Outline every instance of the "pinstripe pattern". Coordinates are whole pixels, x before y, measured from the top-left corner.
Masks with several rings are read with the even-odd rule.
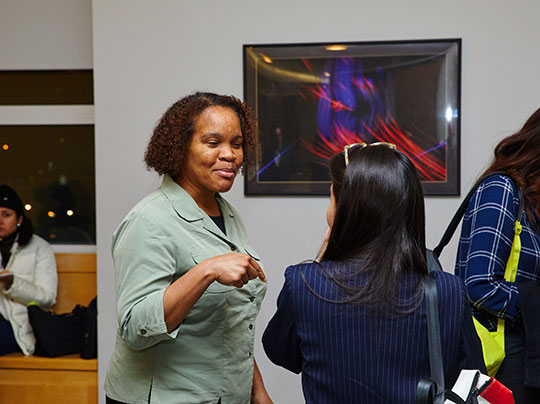
[[[302,278],[300,269],[303,265],[306,281],[320,296],[334,300],[339,299],[339,292],[335,284],[326,278],[317,264],[302,264],[286,268],[285,282],[278,299],[277,311],[264,332],[263,345],[268,357],[276,364],[296,373],[302,372],[302,384],[306,403],[370,403],[414,403],[416,385],[420,378],[429,376],[425,302],[411,315],[396,317],[375,315],[363,306],[347,304],[336,304],[323,301],[307,289]],[[452,386],[462,368],[483,368],[481,347],[475,332],[462,283],[457,277],[446,273],[439,273],[436,279],[441,319],[441,332],[446,382]],[[401,296],[409,296],[413,283],[412,279],[405,279],[402,284]],[[331,263],[333,269],[344,264]]]
[[[515,215],[518,209],[519,201],[516,185],[506,176],[493,176],[484,181],[472,197],[464,216],[455,269],[455,273],[465,281],[468,297],[475,307],[474,312],[479,321],[493,331],[496,327],[496,316],[513,320],[519,317],[520,310],[518,290],[515,284],[504,281],[505,266],[509,256],[514,234]],[[515,282],[520,282],[540,279],[540,236],[532,230],[527,215],[523,214],[521,240],[522,247]],[[477,310],[480,306],[484,310]]]

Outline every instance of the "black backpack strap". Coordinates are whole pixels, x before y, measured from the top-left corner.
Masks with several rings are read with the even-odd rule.
[[[460,205],[443,235],[438,245],[433,250],[434,256],[439,257],[443,249],[450,241],[462,218],[473,195],[481,183],[492,176],[499,175],[507,176],[504,172],[498,171],[489,174],[479,179],[474,185],[468,193]],[[518,186],[520,203],[517,218],[521,220],[523,209],[523,195],[521,190]]]

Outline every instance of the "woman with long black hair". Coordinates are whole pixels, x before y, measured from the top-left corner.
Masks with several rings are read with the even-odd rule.
[[[417,172],[412,162],[392,144],[349,145],[330,160],[331,187],[331,202],[327,212],[327,219],[330,229],[327,242],[320,255],[320,262],[304,263],[287,268],[284,285],[278,299],[278,308],[263,335],[263,344],[268,357],[276,364],[296,373],[301,373],[305,403],[414,403],[418,380],[430,375],[426,317],[422,277],[428,273],[425,248],[425,223],[423,193]],[[440,317],[444,372],[447,385],[452,386],[463,368],[484,368],[480,343],[475,332],[463,285],[457,277],[441,272],[436,275]]]

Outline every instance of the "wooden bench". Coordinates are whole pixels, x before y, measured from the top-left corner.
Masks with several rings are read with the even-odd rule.
[[[98,392],[97,385],[97,359],[84,360],[77,354],[64,356],[56,358],[48,358],[35,356],[25,357],[21,353],[0,356],[0,403],[35,404],[63,403],[78,404],[96,404]],[[62,254],[58,253],[56,257],[58,272],[58,285],[57,302],[53,309],[57,313],[71,312],[76,304],[87,305],[96,295],[96,254]]]

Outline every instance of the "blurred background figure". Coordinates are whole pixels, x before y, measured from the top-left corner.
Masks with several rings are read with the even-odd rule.
[[[33,233],[33,227],[31,221],[25,216],[22,201],[16,192],[7,185],[0,185],[0,277],[0,354],[22,351],[26,355],[30,355],[34,352],[35,344],[35,338],[29,320],[26,305],[34,300],[41,307],[45,309],[52,307],[55,303],[57,290],[57,272],[54,254],[49,244],[41,238]]]

